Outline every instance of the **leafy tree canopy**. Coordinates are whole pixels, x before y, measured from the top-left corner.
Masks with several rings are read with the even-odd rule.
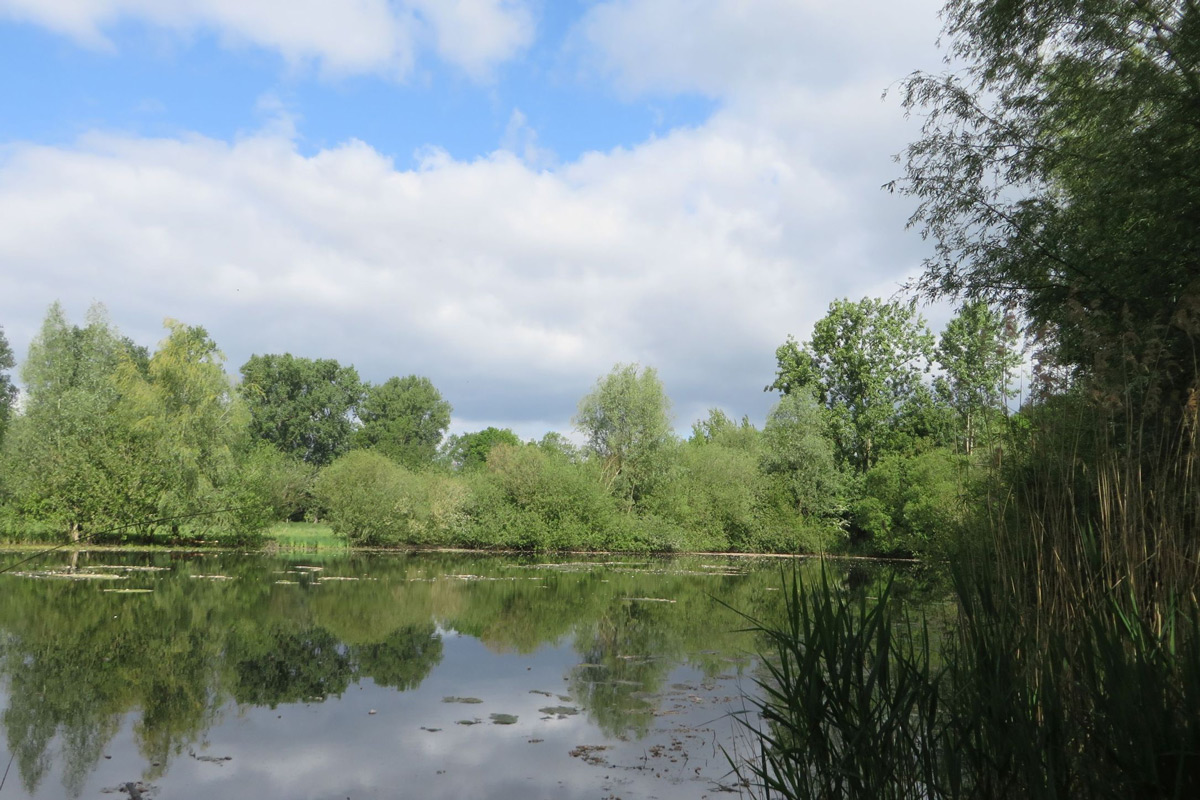
[[[336,360],[299,358],[288,354],[276,355],[254,355],[241,367],[242,381],[239,390],[250,411],[250,432],[256,438],[272,443],[282,451],[311,464],[321,466],[329,463],[350,448],[354,431],[352,418],[354,410],[363,397],[363,386],[354,367],[340,365]]]
[[[1197,335],[1200,331],[1200,39],[1200,6],[1191,0],[1021,0],[950,0],[943,11],[952,54],[966,69],[949,75],[916,74],[904,85],[905,106],[927,118],[922,137],[904,151],[905,177],[898,187],[920,201],[911,221],[937,244],[918,286],[930,295],[963,297],[1019,308],[1046,349],[1073,377],[1092,376],[1101,386],[1134,388],[1143,397],[1172,397],[1177,409],[1197,377]]]
[[[357,413],[362,425],[355,438],[357,446],[374,449],[411,469],[418,469],[432,463],[442,438],[449,425],[452,408],[428,378],[411,375],[401,378],[395,376],[379,386],[368,386]]]
[[[866,297],[860,301],[838,300],[831,304],[827,315],[816,323],[811,341],[800,345],[791,337],[777,349],[777,375],[767,391],[777,390],[786,395],[810,392],[829,410],[840,462],[862,472],[869,468],[888,447],[894,432],[905,427],[901,422],[926,391],[922,379],[932,357],[933,339],[923,320],[910,306]]]
[[[749,451],[756,450],[759,438],[759,433],[744,415],[739,425],[720,408],[709,409],[709,416],[694,423],[692,427],[692,435],[688,441],[694,444],[712,443]]]
[[[3,327],[0,325],[0,442],[2,442],[17,394],[17,391],[8,372],[16,365],[13,353],[4,333]]]
[[[671,427],[670,402],[655,369],[649,367],[642,369],[636,364],[618,364],[605,376],[599,379],[593,391],[581,399],[573,424],[586,436],[589,450],[604,462],[607,480],[614,493],[633,503],[644,497],[662,475],[664,452],[674,439]]]
[[[8,484],[17,510],[62,524],[75,532],[86,523],[106,524],[128,521],[128,499],[120,489],[137,459],[128,447],[122,447],[129,435],[117,406],[121,398],[115,379],[117,368],[126,361],[134,371],[147,368],[146,352],[122,337],[110,323],[103,305],[95,305],[88,311],[84,327],[70,325],[60,304],[52,304],[22,366],[21,376],[26,388],[25,414],[7,452],[11,465]]]
[[[166,320],[168,334],[151,357],[144,373],[127,359],[118,371],[117,385],[122,396],[118,412],[128,421],[129,445],[140,452],[127,483],[130,499],[142,500],[146,517],[206,512],[225,505],[221,488],[236,481],[237,452],[246,431],[247,421],[244,410],[223,367],[224,357],[204,328]]]
[[[486,462],[488,455],[495,446],[502,443],[515,446],[521,444],[519,437],[510,429],[500,429],[490,426],[481,431],[449,437],[443,449],[443,455],[453,468],[461,470],[471,470],[481,468]]]
[[[810,393],[784,395],[770,412],[762,434],[763,445],[759,464],[764,473],[779,481],[785,490],[792,508],[807,516],[832,516],[841,510],[843,492],[841,475],[835,464],[834,447],[828,432],[828,419]]]
[[[967,303],[948,324],[940,338],[937,350],[937,359],[944,372],[935,382],[938,396],[958,413],[964,453],[971,454],[982,417],[989,411],[1001,410],[1012,393],[1010,386],[1012,372],[1020,365],[1021,357],[1015,346],[1018,336],[1014,318],[992,311],[984,302]]]

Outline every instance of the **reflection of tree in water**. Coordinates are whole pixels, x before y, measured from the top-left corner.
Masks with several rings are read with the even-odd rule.
[[[141,656],[157,661],[156,668],[140,673],[143,680],[139,693],[142,713],[133,730],[139,750],[153,765],[144,777],[149,781],[165,773],[170,759],[201,740],[218,717],[222,703],[219,677],[215,674],[223,656],[219,649],[222,640],[211,628],[195,627],[176,631],[169,638],[159,636]]]
[[[326,630],[314,626],[297,632],[276,628],[256,641],[234,645],[245,653],[235,659],[233,697],[238,703],[276,707],[280,704],[320,700],[342,694],[352,682],[370,676],[377,685],[405,690],[416,688],[442,658],[442,642],[432,623],[400,627],[378,643],[348,647]]]
[[[769,616],[781,593],[767,590],[781,583],[779,568],[707,576],[682,562],[573,566],[545,571],[500,560],[441,556],[417,559],[358,557],[328,562],[325,569],[344,584],[301,574],[285,559],[207,556],[107,554],[103,561],[171,568],[168,572],[131,576],[126,586],[153,586],[150,594],[103,594],[98,581],[66,582],[4,577],[0,595],[0,674],[10,699],[2,721],[26,790],[33,795],[52,767],[62,769],[66,793],[77,796],[113,738],[133,713],[135,743],[147,763],[159,762],[146,777],[163,774],[183,749],[202,740],[229,701],[272,706],[340,694],[362,677],[398,690],[414,690],[443,658],[443,644],[432,619],[479,637],[493,650],[529,652],[573,632],[583,666],[569,676],[571,694],[608,736],[641,736],[652,726],[657,699],[674,664],[686,662],[711,674],[731,668],[725,656],[745,642],[732,634],[741,623],[713,601],[716,596],[738,608]],[[78,555],[81,571],[101,556]],[[276,580],[303,581],[303,585],[276,585]]]
[[[370,676],[377,684],[402,689],[415,688],[442,658],[442,644],[431,621],[391,626],[350,646],[312,620],[312,610],[302,594],[273,587],[275,563],[260,559],[209,558],[177,565],[173,573],[154,580],[152,595],[101,594],[95,582],[70,582],[6,578],[0,597],[0,676],[8,697],[2,719],[8,746],[26,792],[34,795],[53,766],[61,769],[65,796],[78,796],[115,735],[132,713],[134,741],[149,767],[143,778],[154,779],[167,771],[172,759],[203,738],[228,700],[273,705],[341,693],[356,678]],[[362,603],[358,587],[338,586],[346,598],[338,613],[327,614],[331,627],[352,629],[356,616],[370,615],[378,603]],[[187,579],[198,572],[226,574],[234,579],[220,582]],[[141,556],[157,567],[170,563],[168,556]]]
[[[48,748],[55,736],[60,736],[65,788],[69,796],[76,797],[106,744],[119,729],[128,691],[119,665],[91,648],[82,651],[74,645],[80,640],[57,631],[40,640],[9,634],[3,638],[2,662],[7,678],[9,704],[3,716],[10,753],[14,753],[22,782],[29,793],[34,793],[51,764]],[[85,623],[81,638],[95,642],[96,627]]]
[[[372,678],[377,685],[404,690],[415,689],[441,660],[443,655],[443,641],[432,623],[404,626],[376,644],[351,647],[350,654],[355,663],[359,676]]]
[[[233,698],[240,704],[266,705],[273,709],[280,704],[323,699],[329,695],[340,695],[349,685],[352,675],[352,664],[340,642],[322,628],[311,628],[294,632],[276,628],[252,642],[240,642],[234,645],[233,651],[251,651],[244,656],[236,657],[234,671],[236,676],[232,688]]]
[[[669,614],[662,605],[634,601],[616,603],[604,617],[577,632],[575,646],[583,661],[569,676],[570,693],[586,710],[595,723],[608,735],[623,737],[631,734],[639,738],[649,731],[655,706],[646,698],[659,690],[673,663],[664,647],[668,638]]]

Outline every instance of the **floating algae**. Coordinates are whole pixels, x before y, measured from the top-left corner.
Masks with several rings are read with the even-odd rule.
[[[579,709],[575,707],[562,705],[563,706],[551,706],[540,708],[538,712],[561,719],[569,716],[573,716],[579,714]]]
[[[90,580],[123,580],[125,575],[103,574],[54,570],[44,571],[16,571],[8,573],[13,576],[40,579]]]

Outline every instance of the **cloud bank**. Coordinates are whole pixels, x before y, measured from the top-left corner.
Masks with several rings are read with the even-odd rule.
[[[0,0],[0,17],[36,24],[73,38],[84,45],[113,51],[117,48],[109,32],[120,23],[132,21],[186,36],[199,31],[215,33],[227,47],[250,46],[273,50],[295,65],[314,60],[331,75],[371,73],[402,79],[411,74],[418,52],[425,46],[435,50],[439,57],[477,79],[486,79],[497,65],[508,60],[531,43],[534,33],[534,17],[526,4],[517,0],[340,0],[331,3],[314,0],[59,0]]]
[[[551,428],[566,430],[578,399],[617,361],[658,367],[684,429],[711,405],[760,420],[770,401],[760,390],[773,378],[774,350],[789,333],[804,338],[833,298],[891,294],[919,265],[925,247],[903,227],[909,208],[879,188],[900,169],[890,159],[914,134],[894,103],[880,102],[880,90],[928,57],[937,25],[932,11],[774,0],[748,2],[623,0],[593,5],[569,34],[587,61],[627,94],[694,91],[721,97],[721,107],[703,123],[561,163],[537,147],[537,134],[517,107],[496,150],[475,159],[454,159],[434,144],[400,164],[367,142],[353,140],[305,153],[287,124],[273,125],[234,141],[188,136],[161,139],[92,132],[68,147],[10,143],[0,154],[0,259],[7,277],[0,318],[18,353],[23,353],[48,302],[60,297],[77,317],[91,300],[104,301],[122,330],[147,344],[158,340],[162,315],[205,326],[229,355],[231,372],[253,353],[283,352],[353,362],[369,380],[413,373],[428,375],[455,407],[455,430],[502,424],[531,437]],[[212,0],[94,0],[87,2],[0,0],[0,8],[90,42],[121,14],[173,29],[210,26],[298,58],[318,58],[330,69],[410,70],[413,19],[448,33],[431,44],[442,58],[480,75],[527,43],[533,23],[525,5],[498,0],[339,3],[336,22],[325,4],[235,4]]]

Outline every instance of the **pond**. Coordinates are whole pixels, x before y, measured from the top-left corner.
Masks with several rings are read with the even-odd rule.
[[[730,606],[763,619],[778,615],[788,563],[776,559],[526,558],[437,553],[272,556],[128,551],[56,553],[0,575],[0,693],[5,763],[11,761],[0,797],[301,798],[698,798],[738,791],[726,755],[753,751],[733,717],[754,689],[756,644]],[[879,569],[835,567],[834,582],[866,593],[878,582]],[[820,565],[804,561],[800,574],[814,577]],[[19,560],[19,554],[0,554],[0,567]]]

